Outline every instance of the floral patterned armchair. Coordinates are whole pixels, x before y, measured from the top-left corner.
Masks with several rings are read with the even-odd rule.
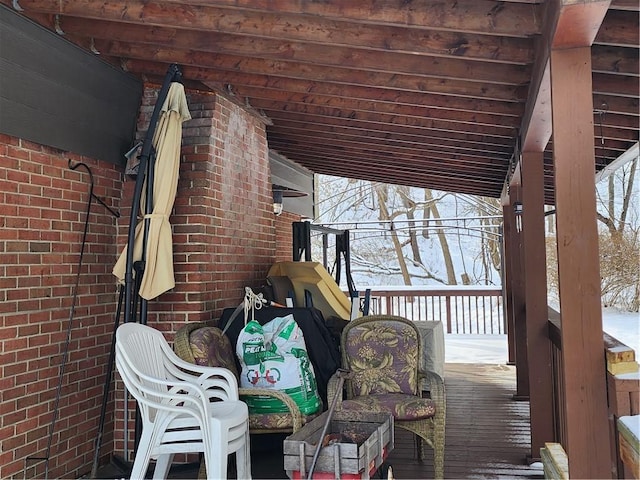
[[[419,372],[421,349],[419,331],[412,322],[402,317],[379,315],[372,315],[350,321],[344,329],[341,336],[342,367],[352,372],[345,383],[346,399],[338,398],[337,408],[343,410],[353,410],[373,412],[387,412],[393,414],[395,426],[415,433],[418,443],[418,458],[423,459],[423,441],[433,449],[435,478],[444,478],[445,415],[446,411],[444,380],[433,372]],[[338,385],[335,375],[329,383],[328,398],[333,399]],[[424,399],[422,392],[429,390],[429,397]]]
[[[198,365],[224,367],[232,371],[238,379],[239,373],[235,358],[235,352],[228,337],[218,328],[211,324],[191,322],[178,329],[174,341],[174,349],[178,356],[184,360]],[[255,388],[239,388],[239,396],[269,396],[277,398],[286,405],[288,412],[263,414],[249,413],[249,425],[250,433],[263,433],[296,432],[309,420],[321,413],[321,408],[316,414],[305,416],[300,410],[297,405],[286,393],[275,390]]]

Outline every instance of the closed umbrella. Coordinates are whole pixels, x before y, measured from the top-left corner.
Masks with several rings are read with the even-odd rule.
[[[147,300],[153,299],[175,286],[173,263],[172,232],[169,218],[175,199],[179,174],[179,164],[183,122],[191,118],[188,108],[183,85],[177,82],[171,84],[158,121],[158,125],[153,138],[153,144],[156,154],[153,179],[153,212],[144,216],[148,223],[147,243],[144,247],[144,220],[138,222],[136,226],[133,254],[134,261],[140,260],[145,250],[145,267],[139,291],[140,297]],[[122,284],[125,278],[127,246],[125,247],[113,269],[113,273]],[[141,199],[141,211],[146,212],[144,195]],[[142,190],[146,191],[146,185]]]

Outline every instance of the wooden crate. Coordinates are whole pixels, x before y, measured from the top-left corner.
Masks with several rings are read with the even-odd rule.
[[[638,436],[638,432],[640,429],[640,414],[633,416],[624,416],[619,418],[617,422],[618,426],[618,441],[620,456],[624,466],[625,472],[630,474],[619,478],[631,478],[640,479],[640,442]]]
[[[393,415],[364,412],[346,411],[335,411],[330,422],[326,435],[341,434],[353,438],[358,443],[348,443],[348,441],[338,441],[321,449],[314,470],[313,478],[367,478],[378,469],[394,446]],[[317,443],[329,413],[325,412],[284,440],[284,467],[290,479],[307,478],[307,473],[312,463]]]

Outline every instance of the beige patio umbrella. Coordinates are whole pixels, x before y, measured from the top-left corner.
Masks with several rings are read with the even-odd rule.
[[[170,86],[166,99],[162,107],[156,130],[152,141],[156,152],[153,191],[153,212],[143,217],[149,220],[149,226],[146,249],[145,268],[139,292],[139,296],[149,301],[175,286],[173,262],[172,233],[169,219],[175,199],[179,174],[179,165],[182,134],[182,123],[191,118],[188,108],[183,85],[174,81]],[[141,259],[143,250],[144,220],[139,220],[136,226],[133,258],[134,262]],[[125,247],[113,269],[113,273],[118,279],[120,283],[124,283],[126,266],[127,247]],[[141,195],[141,212],[145,212],[145,195]]]

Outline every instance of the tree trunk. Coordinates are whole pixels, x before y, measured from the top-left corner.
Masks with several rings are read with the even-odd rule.
[[[411,285],[411,279],[402,250],[402,247],[398,238],[397,234],[398,233],[391,229],[391,237],[402,275],[405,285]],[[384,221],[390,220],[390,217],[387,206],[387,191],[382,187],[375,187],[379,202],[380,219]]]
[[[416,233],[415,214],[414,216],[415,206],[415,202],[410,197],[408,187],[400,186],[397,190],[402,200],[403,205],[406,209],[406,215],[409,221],[409,240],[412,252],[414,262],[422,265],[421,255]]]
[[[441,246],[447,274],[447,281],[449,285],[456,285],[457,283],[455,271],[448,243],[446,236],[442,230],[438,228],[437,235]],[[431,189],[425,189],[425,198],[430,206],[431,213],[437,226],[442,226],[442,222],[439,220],[440,216],[436,203],[433,200],[433,195]]]

